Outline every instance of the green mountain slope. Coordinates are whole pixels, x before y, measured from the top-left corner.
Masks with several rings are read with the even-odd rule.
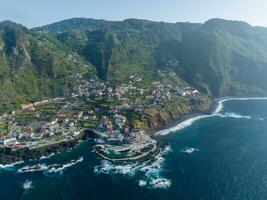
[[[56,40],[48,34],[36,33],[20,25],[8,21],[0,24],[0,111],[18,108],[20,104],[34,101],[50,97],[63,95],[70,88],[73,83],[72,76],[73,75],[84,70],[84,64],[89,64],[79,57],[75,52],[71,51],[68,47]]]
[[[267,30],[262,28],[252,27],[244,22],[228,21],[218,19],[214,19],[207,22],[202,26],[185,37],[182,43],[182,56],[179,58],[182,60],[183,66],[182,70],[184,75],[183,77],[190,82],[196,85],[208,86],[213,95],[218,96],[235,95],[262,95],[266,94],[267,88],[267,48]]]
[[[75,18],[45,26],[32,29],[28,29],[20,25],[8,21],[0,23],[0,106],[2,110],[16,108],[19,104],[49,97],[64,95],[75,83],[73,75],[89,70],[91,76],[96,76],[101,79],[113,82],[123,82],[128,79],[129,75],[137,73],[144,81],[143,85],[159,79],[157,70],[176,71],[180,78],[203,92],[208,93],[215,97],[229,96],[258,96],[267,94],[267,28],[253,27],[244,22],[215,19],[210,20],[203,24],[151,22],[153,21],[131,19],[119,22],[79,18]]]
[[[203,24],[177,23],[176,24],[132,19],[121,22],[109,22],[101,20],[83,19],[73,19],[35,29],[38,30],[60,32],[57,37],[62,42],[73,49],[95,66],[100,77],[104,79],[115,79],[120,80],[127,77],[128,73],[138,72],[147,74],[152,78],[154,69],[172,69],[178,72],[181,77],[194,86],[217,97],[230,95],[239,96],[243,96],[266,95],[267,87],[266,81],[267,69],[267,37],[267,29],[258,27],[253,27],[244,22],[216,19],[210,20]],[[72,43],[80,39],[80,46]]]

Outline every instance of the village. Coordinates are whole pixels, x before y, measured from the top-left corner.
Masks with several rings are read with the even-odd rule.
[[[152,139],[145,131],[147,128],[145,122],[146,116],[150,114],[146,110],[153,108],[162,109],[171,99],[188,98],[201,98],[199,91],[185,83],[180,83],[175,72],[166,72],[158,71],[163,80],[168,80],[168,82],[160,81],[153,82],[146,87],[142,82],[142,77],[137,74],[129,75],[127,83],[116,84],[98,81],[91,79],[86,79],[80,74],[76,74],[76,79],[79,80],[71,92],[68,96],[44,100],[28,104],[21,105],[21,109],[0,116],[0,147],[8,147],[15,150],[26,147],[30,149],[44,147],[59,142],[66,141],[71,139],[80,138],[85,131],[89,132],[94,139],[96,153],[106,159],[113,160],[137,159],[147,155],[151,152],[155,151],[157,144],[156,140]]]

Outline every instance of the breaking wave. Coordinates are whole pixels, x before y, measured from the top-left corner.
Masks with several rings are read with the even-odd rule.
[[[151,185],[153,189],[157,189],[158,188],[162,189],[166,189],[170,187],[171,185],[171,181],[169,179],[163,178],[154,178],[156,179],[152,179],[149,183],[150,187]]]
[[[139,180],[138,186],[139,185],[140,187],[144,187],[147,186],[147,181],[143,180]]]
[[[29,159],[29,161],[35,161],[46,160],[54,156],[55,154],[56,153],[52,153],[46,156],[42,156],[38,159]]]
[[[191,118],[184,121],[175,126],[168,129],[157,132],[156,135],[166,135],[175,132],[179,131],[186,128],[190,126],[195,122],[202,119],[216,116],[219,117],[227,118],[246,119],[251,119],[251,116],[246,116],[231,112],[222,114],[221,112],[222,112],[224,107],[224,103],[228,101],[232,101],[239,100],[237,101],[254,100],[267,100],[267,97],[255,97],[253,98],[226,98],[219,101],[218,100],[218,105],[214,112],[210,115],[203,115]],[[261,120],[265,120],[263,119],[258,119]]]
[[[163,178],[154,178],[149,181],[141,180],[139,180],[139,184],[137,184],[141,187],[147,187],[153,189],[166,189],[170,187],[171,185],[171,181],[169,179]]]
[[[33,184],[32,181],[28,180],[26,180],[23,184],[23,189],[27,191],[28,190],[32,189],[33,188]]]
[[[190,154],[191,154],[200,150],[196,148],[187,148],[187,147],[183,149],[179,152]]]
[[[168,179],[162,176],[162,173],[165,160],[164,155],[165,155],[172,150],[171,149],[170,146],[167,146],[166,149],[155,157],[155,161],[151,163],[144,163],[142,166],[141,165],[139,170],[144,173],[145,180],[146,182],[145,187],[152,189],[158,189],[156,188],[162,189],[166,189],[170,187],[171,185],[171,180]],[[140,180],[139,182],[139,187],[140,185]]]
[[[101,165],[95,167],[94,169],[94,173],[99,174],[115,174],[128,175],[132,176],[135,175],[138,165],[136,162],[135,164],[119,165],[112,164],[112,163],[106,160],[102,160],[101,163]]]
[[[0,169],[11,170],[17,165],[19,165],[25,162],[23,161],[18,161],[20,162],[11,163],[13,164],[8,164],[4,165],[0,164]]]
[[[228,113],[213,115],[216,116],[217,116],[225,118],[229,118],[244,119],[250,119],[253,117],[249,116],[241,115],[236,113],[230,112],[226,112]]]
[[[165,189],[171,186],[171,181],[168,179],[162,176],[162,168],[165,160],[164,156],[169,152],[171,151],[170,146],[168,146],[162,151],[152,160],[147,161],[143,163],[137,163],[139,162],[117,165],[105,160],[102,160],[100,165],[95,167],[94,169],[94,173],[98,174],[121,175],[129,176],[131,177],[136,175],[140,176],[140,180],[139,180],[138,184],[140,187],[144,187],[152,189],[160,188]]]
[[[37,172],[42,171],[47,169],[47,165],[45,164],[35,164],[37,165],[30,166],[28,165],[17,170],[18,173],[24,173]]]
[[[30,166],[30,165],[25,166],[17,170],[18,173],[26,173],[39,172],[43,172],[44,175],[49,176],[57,176],[62,175],[65,170],[83,161],[83,157],[80,158],[76,160],[71,160],[70,162],[63,164],[53,164],[49,165],[45,164],[38,164]]]
[[[43,156],[39,159],[41,160],[45,160],[50,158],[55,155],[55,153],[51,153],[51,154],[47,156]]]
[[[213,114],[217,114],[221,112],[223,109],[224,108],[223,103],[227,102],[228,101],[237,101],[235,100],[240,101],[255,100],[267,100],[267,97],[252,97],[250,98],[225,98],[219,101],[218,100],[218,105]]]
[[[73,160],[70,162],[66,164],[62,165],[57,165],[49,167],[48,168],[48,169],[43,172],[45,174],[43,175],[49,176],[62,175],[65,170],[83,161],[83,157],[81,157],[81,158],[77,160]]]
[[[211,115],[203,115],[199,116],[192,118],[186,120],[180,123],[176,126],[172,127],[168,129],[157,132],[156,135],[166,135],[170,133],[171,133],[184,129],[190,126],[195,122],[199,120],[205,118],[213,116]]]

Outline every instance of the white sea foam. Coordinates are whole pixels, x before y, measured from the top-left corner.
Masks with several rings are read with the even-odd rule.
[[[51,153],[51,154],[47,156],[43,156],[39,159],[41,160],[45,160],[50,158],[55,155],[55,153]]]
[[[76,160],[71,160],[70,162],[63,164],[53,164],[49,165],[45,164],[38,164],[30,166],[30,165],[25,166],[17,170],[18,173],[26,173],[39,172],[43,172],[43,174],[47,176],[62,175],[65,170],[83,161],[83,157],[80,158]]]
[[[169,145],[167,148],[155,157],[155,160],[151,161],[147,161],[141,164],[137,163],[126,164],[116,165],[108,161],[103,160],[100,165],[94,168],[94,173],[99,174],[112,174],[132,176],[137,174],[141,174],[138,184],[141,187],[145,187],[151,189],[165,189],[171,187],[171,180],[168,179],[162,176],[164,162],[165,160],[164,155],[171,150]],[[158,132],[157,135],[163,135],[183,129],[193,124],[194,122],[204,118],[212,117],[214,116],[226,118],[238,118],[251,119],[251,117],[242,115],[235,113],[226,113],[222,114],[223,107],[223,103],[227,101],[234,100],[248,100],[252,99],[256,100],[261,99],[267,99],[267,98],[230,98],[228,99],[224,99],[219,101],[217,109],[215,110],[213,114],[209,115],[198,116],[187,120],[181,123],[176,126],[169,129]],[[186,148],[180,151],[182,152],[191,154],[200,150],[196,148]]]
[[[195,122],[202,119],[216,116],[219,117],[228,118],[251,119],[251,116],[246,116],[235,113],[229,113],[221,114],[221,111],[222,113],[224,107],[224,103],[228,101],[237,101],[258,100],[267,100],[267,97],[254,97],[252,98],[225,98],[219,101],[218,100],[218,105],[213,114],[209,115],[203,115],[191,118],[184,121],[175,126],[168,129],[157,132],[156,135],[166,135],[175,132],[179,131],[186,128],[190,126]]]
[[[23,161],[18,161],[20,162],[11,163],[13,164],[8,164],[4,165],[0,164],[0,169],[10,169],[15,167],[15,166],[23,163]]]
[[[29,159],[29,161],[33,161],[46,160],[54,156],[55,154],[56,153],[52,153],[46,156],[42,156],[38,159]]]
[[[162,168],[165,160],[164,157],[167,153],[171,151],[171,150],[170,146],[168,146],[161,152],[152,160],[147,161],[143,163],[137,163],[139,162],[117,165],[105,160],[102,160],[100,165],[95,167],[94,169],[94,173],[99,174],[120,175],[129,176],[131,177],[137,174],[141,174],[141,178],[138,183],[139,187],[156,188],[166,188],[170,186],[171,181],[161,176]],[[163,186],[164,181],[162,180],[165,180],[165,185]]]
[[[23,184],[23,189],[25,190],[29,190],[33,188],[33,185],[32,181],[28,180],[26,180]]]
[[[241,115],[236,113],[230,112],[226,112],[228,113],[213,115],[216,116],[217,116],[225,118],[229,118],[244,119],[251,119],[252,117],[251,116]]]
[[[155,178],[157,179],[152,179],[149,183],[149,184],[152,188],[153,189],[158,189],[156,188],[162,189],[166,189],[170,187],[171,185],[171,180],[164,178]]]
[[[215,111],[214,110],[214,114],[216,114],[220,113],[223,109],[223,103],[227,102],[228,101],[240,101],[255,100],[267,100],[267,97],[259,97],[243,98],[234,98],[228,97],[230,98],[225,98],[219,101],[218,104],[218,105]]]
[[[143,187],[147,186],[147,181],[143,180],[139,180],[139,184],[137,184],[141,187]]]
[[[192,118],[186,120],[182,122],[175,126],[168,129],[157,132],[156,135],[166,135],[170,133],[176,132],[180,130],[184,129],[190,126],[195,122],[201,119],[208,118],[206,117],[210,117],[213,115],[202,115],[200,116],[199,116]]]
[[[23,167],[17,170],[18,173],[24,173],[37,172],[46,170],[48,167],[47,165],[43,164],[37,164],[32,166],[28,165]]]
[[[136,170],[138,165],[137,163],[124,165],[119,165],[113,164],[110,162],[106,160],[102,160],[101,163],[101,165],[95,167],[94,169],[94,173],[99,174],[114,174],[127,175],[131,175],[131,176],[135,175]]]
[[[218,104],[217,107],[213,113],[213,115],[219,114],[223,109],[224,108],[223,103],[227,101],[228,101],[228,99],[224,99],[219,101],[218,100]]]
[[[68,163],[61,165],[53,165],[49,167],[48,168],[48,169],[44,171],[44,174],[47,175],[59,174],[63,174],[63,171],[83,161],[83,157],[82,157],[77,160],[72,160]]]
[[[165,159],[165,155],[172,151],[169,145],[167,146],[166,146],[164,150],[157,155],[156,155],[154,160],[151,162],[148,161],[143,163],[143,164],[139,166],[139,170],[143,172],[145,172],[146,177],[149,178],[152,176],[158,176],[160,173],[162,169]]]
[[[145,185],[141,185],[139,181],[139,186],[144,187],[146,187],[152,189],[166,189],[170,187],[171,185],[171,180],[168,179],[162,176],[163,168],[165,160],[164,155],[165,155],[172,150],[170,148],[169,145],[166,149],[156,156],[155,161],[151,163],[144,163],[142,166],[141,165],[139,170],[144,173],[145,181],[146,179],[146,183]]]
[[[183,149],[179,152],[190,154],[191,154],[200,150],[196,148],[187,148],[187,147]]]

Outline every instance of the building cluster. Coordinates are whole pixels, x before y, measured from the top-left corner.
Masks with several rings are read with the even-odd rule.
[[[26,125],[22,125],[16,122],[16,111],[0,116],[0,145],[9,146],[16,146],[18,147],[26,142],[33,142],[41,140],[48,140],[53,137],[62,136],[76,137],[80,132],[81,124],[86,124],[86,127],[95,129],[103,135],[103,138],[113,141],[126,141],[135,137],[143,131],[139,130],[131,130],[127,124],[127,118],[122,113],[125,111],[129,111],[142,113],[143,110],[147,108],[163,106],[174,96],[179,96],[188,97],[200,95],[199,91],[192,87],[185,85],[177,85],[165,84],[159,81],[154,82],[149,86],[145,86],[140,84],[143,80],[139,75],[135,74],[129,76],[127,83],[121,84],[114,84],[107,82],[102,82],[94,80],[85,80],[81,74],[77,74],[77,78],[81,79],[77,85],[73,89],[68,97],[64,98],[57,98],[39,101],[34,103],[21,105],[21,113],[30,111],[32,115],[31,122]],[[63,106],[53,114],[53,116],[44,120],[40,116],[42,111],[37,111],[36,107],[55,102],[61,102]],[[107,105],[107,111],[98,106],[91,107],[88,105],[88,109],[81,107],[72,112],[73,107],[79,107],[78,100],[85,100],[84,104],[89,104],[87,100],[92,100],[97,99]],[[176,77],[175,72],[169,72],[166,76]],[[71,110],[72,115],[70,117],[67,110]],[[165,74],[159,70],[160,76]]]
[[[80,114],[74,115],[70,120],[66,117],[62,109],[66,109],[66,104],[60,111],[56,112],[54,116],[48,120],[40,120],[38,112],[34,110],[34,111],[29,107],[22,109],[19,113],[24,115],[25,120],[30,113],[30,123],[24,124],[16,121],[15,114],[10,114],[0,117],[0,146],[7,146],[11,147],[18,148],[31,145],[36,144],[40,141],[45,142],[49,142],[49,140],[58,136],[61,137],[74,137],[78,136],[80,132],[76,125]],[[34,108],[39,105],[48,104],[54,101],[63,101],[63,98],[56,98],[49,101],[45,101],[34,103]]]
[[[115,106],[117,110],[128,109],[140,109],[140,107],[156,107],[164,105],[164,102],[171,100],[172,96],[177,96],[190,97],[200,95],[199,91],[192,87],[185,85],[178,85],[164,84],[159,81],[152,82],[151,86],[142,86],[141,81],[142,83],[142,78],[136,74],[134,74],[129,76],[127,83],[123,84],[112,84],[108,82],[101,82],[93,80],[83,80],[81,84],[75,86],[72,95],[72,97],[86,96],[88,99],[96,97],[102,97],[120,100],[124,101],[122,103],[120,102]],[[159,70],[158,69],[159,76],[167,76],[175,78],[177,77],[176,73],[174,72],[165,73]],[[143,105],[142,100],[151,100],[150,104]],[[138,103],[132,101],[131,99],[135,100],[137,98],[141,98],[142,101]]]
[[[118,144],[124,142],[124,143],[128,143],[134,140],[140,139],[144,133],[144,131],[137,129],[131,129],[127,124],[127,118],[124,116],[119,114],[115,114],[112,118],[113,119],[109,119],[107,116],[103,116],[96,130],[99,133],[100,139],[96,139],[96,142],[99,143],[114,144]]]

